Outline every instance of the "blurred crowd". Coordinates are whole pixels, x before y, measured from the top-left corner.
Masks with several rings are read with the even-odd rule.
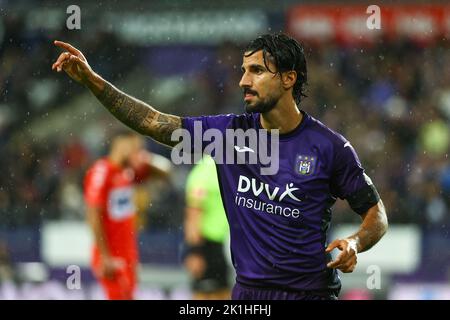
[[[447,227],[450,220],[449,207],[450,184],[449,180],[450,170],[449,152],[450,140],[450,73],[443,72],[450,62],[449,45],[447,40],[425,47],[405,39],[399,39],[395,42],[381,41],[376,45],[369,47],[340,48],[332,45],[316,48],[312,51],[308,60],[309,64],[310,85],[309,98],[305,99],[304,108],[317,116],[328,125],[343,134],[351,141],[358,153],[365,168],[376,184],[388,210],[390,222],[415,223],[424,227],[429,226]]]
[[[425,47],[406,38],[393,42],[380,40],[377,44],[351,47],[327,43],[319,45],[305,45],[309,78],[307,95],[300,107],[348,138],[352,143],[385,202],[391,222],[417,224],[423,227],[446,227],[450,221],[450,163],[449,159],[450,131],[450,73],[446,71],[450,65],[449,42],[444,40]],[[29,34],[20,18],[6,18],[0,53],[0,168],[0,228],[18,228],[22,226],[38,226],[45,219],[83,219],[82,180],[86,169],[105,149],[104,144],[92,149],[81,135],[49,137],[44,141],[35,139],[32,132],[27,132],[29,122],[46,117],[85,90],[82,86],[75,85],[65,76],[53,74],[49,66],[59,53],[50,42],[59,35]],[[241,61],[241,44],[223,43],[217,46],[199,47],[194,46],[174,47],[140,47],[122,43],[109,33],[94,33],[82,40],[66,33],[60,38],[75,44],[83,50],[94,69],[113,83],[127,78],[129,72],[138,68],[149,84],[167,82],[171,99],[160,102],[163,109],[180,115],[214,114],[243,111],[242,93],[238,86]],[[153,221],[165,227],[175,227],[183,213],[183,181],[176,181],[172,187],[161,186],[166,192],[157,192],[147,200],[149,210],[159,215]],[[355,214],[350,213],[347,205],[339,201],[335,207],[334,219],[338,222],[358,221]],[[169,150],[149,142],[149,147],[168,156]],[[184,177],[189,167],[177,167],[178,177]],[[166,56],[167,52],[175,50],[179,55]]]
[[[79,206],[75,210],[80,211],[82,177],[87,166],[93,161],[85,147],[78,141],[78,137],[51,137],[41,140],[37,139],[29,128],[31,122],[46,118],[76,95],[85,91],[83,87],[75,85],[66,79],[54,74],[51,69],[52,62],[58,54],[52,43],[54,39],[63,39],[84,48],[99,71],[113,81],[117,79],[137,61],[133,58],[139,54],[139,50],[130,46],[117,53],[118,43],[113,35],[99,32],[80,39],[73,33],[67,33],[66,27],[56,32],[46,33],[41,30],[29,31],[24,15],[13,14],[3,16],[0,40],[0,146],[1,153],[0,166],[3,172],[0,178],[0,228],[14,228],[22,226],[38,226],[43,219],[53,219],[72,215],[72,208]]]

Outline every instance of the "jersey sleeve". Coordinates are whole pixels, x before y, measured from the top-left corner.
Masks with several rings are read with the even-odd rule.
[[[211,143],[216,135],[224,136],[227,128],[236,116],[232,114],[225,115],[206,116],[192,117],[186,117],[182,118],[182,128],[186,130],[185,133],[189,135],[189,139],[183,139],[183,144],[187,141],[189,149],[192,153],[197,152],[203,152],[206,146]],[[206,130],[210,130],[209,132],[205,134]]]
[[[84,195],[85,201],[88,206],[104,207],[106,204],[107,192],[108,174],[109,170],[107,164],[102,162],[97,162],[94,166],[89,169],[85,177],[84,184]]]
[[[336,156],[334,162],[334,168],[331,183],[331,189],[333,196],[347,200],[352,209],[359,214],[363,214],[380,200],[378,193],[369,176],[367,176],[355,151],[348,141],[345,141],[337,147]]]

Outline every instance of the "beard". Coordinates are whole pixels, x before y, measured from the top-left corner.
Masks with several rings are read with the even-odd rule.
[[[263,99],[259,101],[251,103],[252,102],[246,102],[245,105],[245,111],[248,113],[265,113],[271,111],[276,105],[279,99],[280,98],[272,97],[268,97],[265,99]]]

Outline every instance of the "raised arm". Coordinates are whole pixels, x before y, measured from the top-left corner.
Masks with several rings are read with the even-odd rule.
[[[178,141],[171,141],[171,136],[173,131],[181,127],[181,118],[177,116],[167,114],[160,112],[143,102],[122,92],[93,71],[81,51],[69,44],[59,41],[54,41],[55,45],[65,50],[59,57],[56,62],[52,65],[52,69],[60,72],[63,70],[73,79],[89,88],[107,110],[111,112],[119,120],[129,127],[142,134],[149,136],[159,142],[169,146],[174,146]]]

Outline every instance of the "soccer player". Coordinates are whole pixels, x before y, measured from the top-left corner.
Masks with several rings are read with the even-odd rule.
[[[136,284],[136,270],[138,259],[137,234],[135,216],[135,207],[133,201],[133,185],[144,181],[149,177],[167,178],[169,173],[170,161],[161,156],[146,151],[143,147],[143,139],[130,129],[118,134],[113,138],[108,156],[97,160],[87,172],[84,183],[85,200],[88,221],[94,236],[94,244],[92,254],[92,271],[102,286],[108,299],[114,300],[121,299],[133,299],[133,295]]]
[[[187,246],[187,251],[185,259],[185,264],[192,278],[192,287],[195,300],[222,300],[230,298],[228,275],[229,271],[228,264],[224,252],[224,245],[227,241],[229,236],[229,228],[222,202],[214,160],[209,156],[205,156],[192,170],[189,174],[186,187],[185,239]]]
[[[180,117],[159,112],[154,108],[120,91],[93,71],[82,53],[69,44],[57,41],[56,45],[66,50],[53,65],[53,69],[66,72],[70,77],[86,86],[115,117],[133,129],[166,145],[175,146],[178,142],[171,139],[172,132],[183,127],[194,136],[194,123],[201,123],[201,130],[215,128],[225,135],[225,129],[260,129],[279,134],[279,166],[277,175],[260,175],[261,164],[217,164],[222,198],[230,227],[231,248],[233,263],[237,275],[232,294],[233,299],[336,299],[341,286],[337,271],[352,272],[357,264],[357,253],[368,250],[380,240],[387,230],[387,218],[383,204],[375,187],[364,171],[353,147],[345,138],[331,130],[298,107],[304,94],[304,87],[307,81],[307,67],[302,46],[294,39],[284,34],[270,35],[261,36],[250,42],[243,55],[242,76],[239,84],[243,91],[246,113],[241,115],[228,115],[193,117]],[[327,234],[331,218],[331,208],[338,197],[347,200],[350,206],[363,219],[359,228],[353,235],[327,243]],[[333,262],[330,252],[336,248],[341,251]],[[250,149],[235,148],[243,151]]]

